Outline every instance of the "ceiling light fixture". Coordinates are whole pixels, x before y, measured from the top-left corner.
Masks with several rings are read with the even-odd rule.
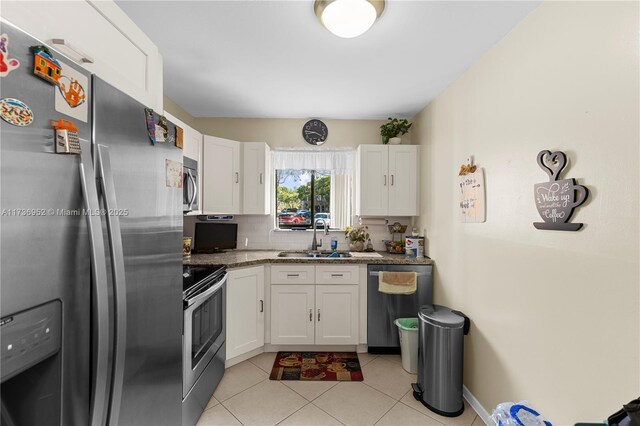
[[[315,0],[314,9],[316,15],[324,26],[331,32],[337,36],[344,38],[353,38],[361,35],[367,31],[374,23],[384,10],[385,4],[385,0]]]

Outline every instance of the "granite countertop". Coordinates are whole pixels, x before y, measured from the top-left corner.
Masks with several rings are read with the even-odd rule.
[[[391,254],[384,252],[360,252],[352,253],[353,257],[347,258],[330,258],[278,257],[278,254],[287,250],[238,250],[219,253],[209,254],[193,254],[188,258],[184,258],[183,264],[188,265],[225,265],[229,268],[235,268],[270,263],[277,263],[292,264],[292,263],[319,264],[433,264],[433,262],[429,257],[421,258],[407,258],[403,255]]]

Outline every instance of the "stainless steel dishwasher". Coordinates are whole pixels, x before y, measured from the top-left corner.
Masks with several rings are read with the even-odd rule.
[[[396,318],[418,317],[419,306],[432,304],[433,284],[433,270],[432,265],[416,264],[404,265],[377,264],[368,266],[367,299],[367,334],[368,352],[376,354],[393,353],[400,353],[400,345],[397,327],[393,322]],[[378,292],[379,273],[383,271],[398,272],[417,272],[417,292],[410,295],[395,295]]]

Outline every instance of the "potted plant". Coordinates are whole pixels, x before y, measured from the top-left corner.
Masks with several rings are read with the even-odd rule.
[[[350,241],[349,247],[351,251],[364,251],[364,242],[369,238],[369,234],[366,231],[366,227],[362,226],[354,228],[347,226],[345,229],[345,238]]]
[[[380,133],[382,137],[383,144],[401,144],[401,137],[399,136],[406,134],[413,124],[408,122],[408,120],[395,118],[388,117],[389,122],[388,122],[380,126]]]

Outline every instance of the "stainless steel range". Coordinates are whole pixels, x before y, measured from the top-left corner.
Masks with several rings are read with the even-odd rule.
[[[225,304],[227,274],[225,266],[198,267],[194,266],[183,266],[183,301],[184,315],[183,338],[183,396],[182,425],[195,425],[224,374],[225,364],[225,328],[226,302]]]

